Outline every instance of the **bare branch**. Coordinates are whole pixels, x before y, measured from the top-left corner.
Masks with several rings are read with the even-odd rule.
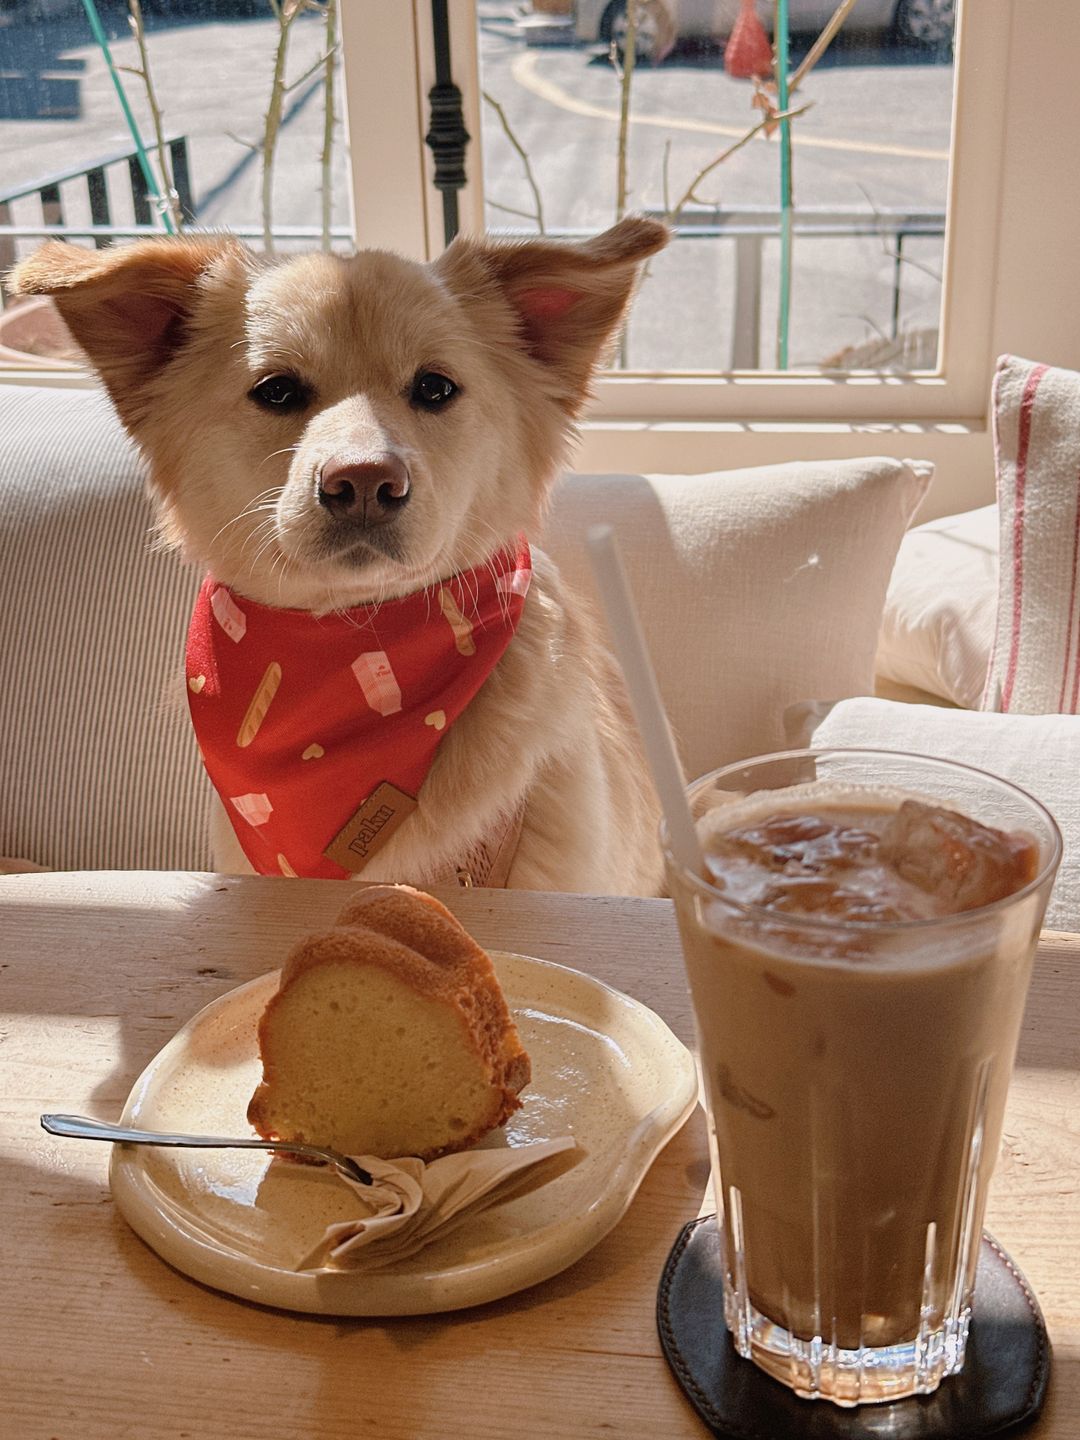
[[[324,118],[322,147],[320,155],[321,181],[321,243],[324,253],[331,250],[332,153],[335,121],[335,65],[338,48],[337,37],[338,0],[327,0],[325,12],[327,51],[323,61],[325,68],[324,91]]]
[[[281,8],[277,0],[270,0],[278,25],[278,36],[270,98],[264,121],[264,131],[261,149],[263,162],[261,193],[264,249],[271,256],[274,252],[272,224],[273,169],[277,142],[282,120],[285,91],[285,73],[288,43],[291,26],[300,10],[294,5]]]
[[[914,259],[903,253],[900,249],[889,244],[887,235],[881,234],[882,250],[886,256],[896,262],[908,266],[925,274],[939,284],[943,281],[942,273],[926,263]],[[880,217],[881,211],[863,184],[856,184],[868,207],[876,217]]]
[[[536,218],[535,213],[529,212],[510,206],[504,205],[485,197],[485,204],[494,210],[528,219],[535,222]]]
[[[482,94],[482,98],[495,110],[507,139],[520,157],[524,166],[525,176],[533,195],[535,206],[535,213],[529,217],[536,221],[539,233],[545,233],[541,193],[535,179],[534,173],[528,155],[513,130],[502,106],[486,89]],[[502,206],[494,206],[507,212],[522,215],[527,213]]]
[[[285,86],[283,91],[287,94],[300,87],[306,81],[326,66],[327,62],[334,54],[337,46],[334,50],[329,50],[308,68],[302,75]]]
[[[141,69],[131,71],[143,80],[147,102],[151,113],[155,134],[158,165],[162,179],[163,203],[177,232],[182,231],[184,218],[173,178],[164,136],[163,118],[152,80],[140,0],[129,0],[129,24],[137,43]]]
[[[619,70],[614,38],[612,42],[612,60],[620,79],[620,111],[617,148],[616,201],[615,220],[621,219],[625,212],[627,196],[627,169],[631,88],[636,59],[637,33],[640,0],[627,0],[627,23],[621,72]]]
[[[839,4],[799,66],[795,70],[790,78],[788,88],[789,99],[799,87],[806,76],[820,60],[858,0],[840,0]]]
[[[807,112],[812,107],[813,101],[802,106],[782,112],[771,113],[765,116],[736,141],[717,156],[695,176],[676,205],[667,211],[669,223],[674,223],[686,205],[692,201],[704,204],[712,203],[702,200],[696,193],[697,185],[709,174],[752,140],[760,133],[783,119],[793,119]]]

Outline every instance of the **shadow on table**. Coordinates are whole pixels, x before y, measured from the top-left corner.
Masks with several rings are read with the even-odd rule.
[[[221,1386],[220,1357],[229,1356],[228,1383],[240,1392],[265,1380],[268,1366],[279,1361],[304,1409],[303,1434],[337,1434],[344,1414],[354,1417],[357,1433],[366,1433],[368,1393],[378,1416],[399,1415],[397,1434],[413,1433],[409,1419],[422,1414],[426,1421],[415,1433],[433,1434],[432,1422],[443,1402],[461,1404],[462,1355],[489,1358],[496,1376],[527,1362],[538,1310],[577,1335],[566,1355],[566,1364],[586,1366],[593,1351],[611,1352],[614,1365],[634,1364],[653,1345],[655,1295],[663,1264],[682,1224],[697,1212],[704,1176],[698,1160],[700,1115],[671,1143],[678,1149],[665,1175],[650,1172],[619,1228],[564,1271],[531,1288],[489,1304],[445,1314],[366,1319],[291,1313],[224,1295],[173,1270],[129,1232],[117,1215],[117,1267],[128,1272],[123,1285],[137,1310],[156,1317],[167,1328],[156,1335],[155,1346],[184,1343],[188,1360],[205,1376],[204,1393],[188,1402],[212,1409]],[[559,1352],[558,1324],[549,1333],[548,1348]],[[672,1173],[680,1191],[686,1186],[686,1196],[672,1197]],[[559,1378],[547,1372],[550,1385]]]
[[[41,934],[42,903],[19,902],[19,886],[55,885],[60,895],[64,877],[16,876],[0,880],[0,905],[5,945],[0,964],[7,1013],[36,1016],[35,1045],[55,1047],[60,1060],[66,1034],[77,1028],[80,1047],[97,1046],[108,1054],[108,1072],[98,1073],[90,1089],[80,1095],[62,1093],[63,1070],[48,1070],[50,1091],[39,1096],[43,1110],[70,1111],[88,1105],[96,1117],[114,1121],[135,1080],[168,1040],[204,1006],[240,984],[274,968],[301,936],[330,923],[344,902],[338,881],[305,887],[305,904],[288,917],[266,903],[265,886],[288,882],[249,880],[240,888],[232,877],[191,873],[179,878],[147,875],[147,901],[110,901],[107,888],[79,893],[87,877],[72,875],[70,895],[49,907],[53,914],[62,902],[80,911],[80,928],[66,926],[53,954]],[[131,876],[120,875],[116,885],[131,894]],[[98,1036],[83,1021],[100,1022],[102,1035]],[[168,891],[166,902],[153,903],[153,894]],[[114,1020],[118,1033],[108,1034],[108,1023]],[[138,934],[138,947],[124,937]]]

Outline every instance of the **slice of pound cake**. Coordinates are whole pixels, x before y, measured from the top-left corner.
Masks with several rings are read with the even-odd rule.
[[[306,938],[287,956],[278,990],[268,1003],[257,1030],[264,1075],[248,1107],[248,1118],[261,1136],[327,1145],[345,1153],[392,1158],[417,1155],[426,1160],[470,1146],[519,1108],[518,1093],[530,1079],[530,1066],[488,956],[439,901],[407,886],[362,890],[342,912],[333,930]]]

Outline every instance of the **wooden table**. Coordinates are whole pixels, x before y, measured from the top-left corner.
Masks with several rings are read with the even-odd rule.
[[[107,1184],[108,1146],[51,1139],[37,1125],[43,1110],[78,1112],[115,1120],[140,1069],[188,1017],[222,992],[277,965],[294,939],[332,919],[344,899],[340,882],[224,878],[205,874],[104,872],[0,878],[0,1234],[3,1238],[0,1367],[0,1434],[13,1440],[290,1440],[294,1437],[395,1440],[503,1440],[507,1437],[704,1437],[707,1433],[676,1385],[659,1350],[653,1315],[658,1276],[682,1224],[710,1208],[704,1123],[699,1111],[657,1160],[625,1218],[599,1246],[561,1275],[520,1295],[457,1314],[389,1321],[343,1321],[268,1310],[206,1289],[169,1268],[130,1231],[113,1206]],[[1080,936],[1048,936],[1039,951],[988,1225],[1021,1264],[1042,1302],[1056,1351],[1049,1408],[1031,1434],[1039,1440],[1074,1440],[1080,1429]],[[642,999],[689,1043],[692,1022],[671,908],[666,901],[457,890],[439,892],[481,942],[582,968]]]

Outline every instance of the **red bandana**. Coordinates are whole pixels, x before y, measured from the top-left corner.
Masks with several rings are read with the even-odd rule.
[[[443,735],[479,691],[514,635],[531,577],[531,555],[523,535],[515,548],[498,552],[488,564],[401,599],[316,617],[309,612],[268,607],[245,599],[208,576],[198,596],[189,632],[186,662],[190,714],[208,774],[223,800],[246,856],[258,873],[341,879],[359,870],[411,811]]]

